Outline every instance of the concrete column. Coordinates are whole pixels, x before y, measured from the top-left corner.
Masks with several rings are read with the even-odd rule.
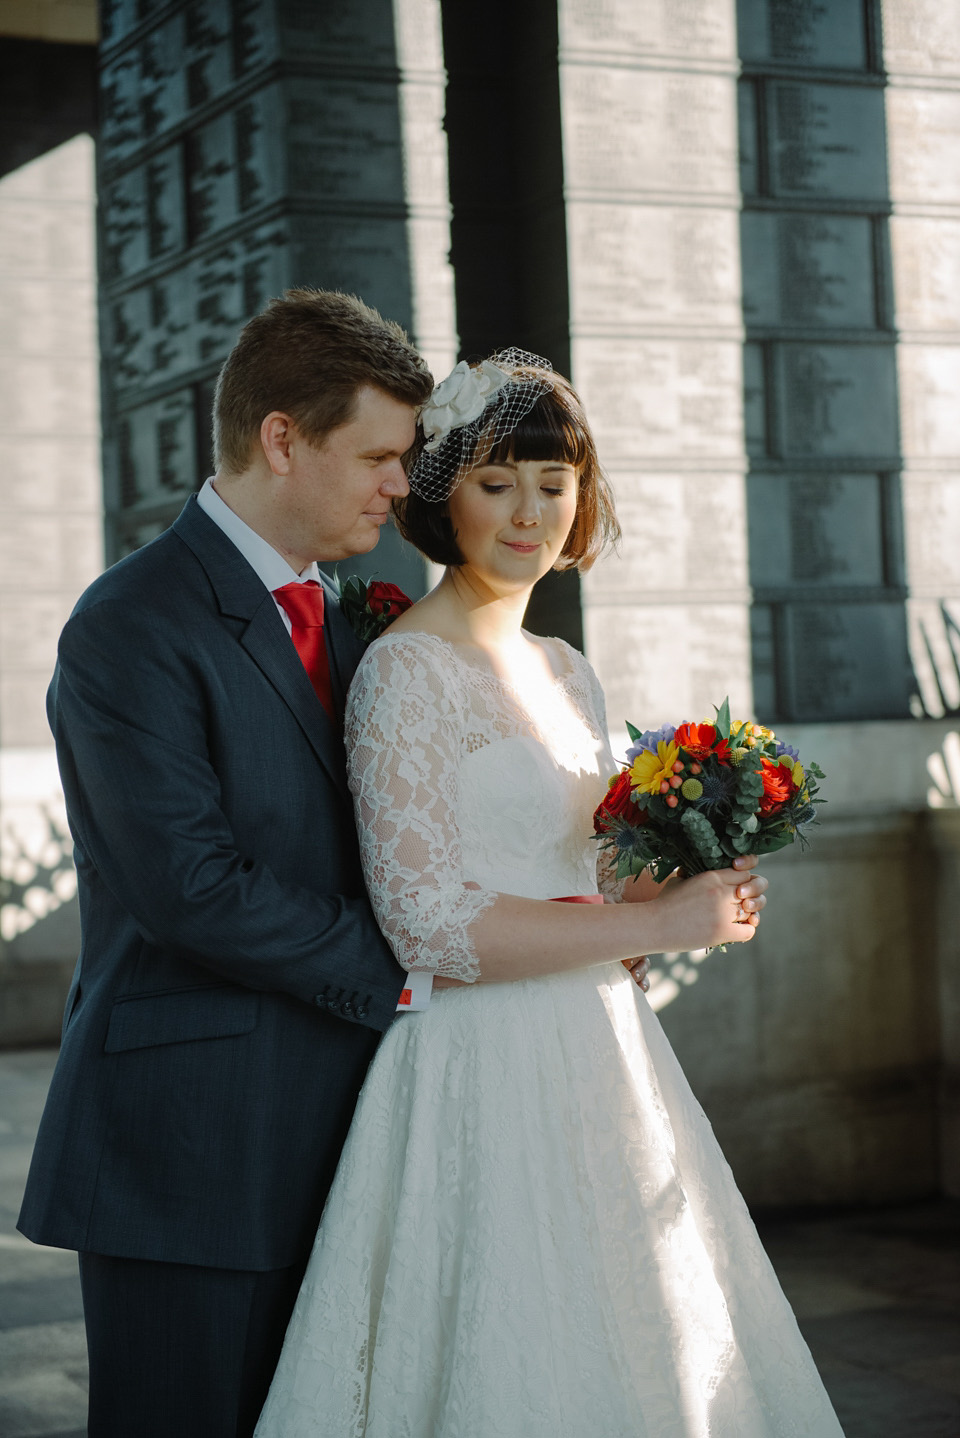
[[[569,277],[572,378],[584,398],[615,493],[624,533],[622,557],[603,562],[586,576],[582,585],[585,647],[606,689],[611,727],[704,715],[728,693],[738,713],[751,708],[742,373],[736,18],[734,0],[691,6],[559,0],[560,90]]]

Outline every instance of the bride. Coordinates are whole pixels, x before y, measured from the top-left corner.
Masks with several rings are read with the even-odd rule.
[[[370,646],[349,692],[346,743],[366,880],[374,910],[402,965],[437,975],[429,1009],[394,1021],[368,1073],[256,1438],[779,1438],[842,1438],[841,1430],[725,1161],[648,1003],[623,967],[634,955],[751,939],[766,881],[730,869],[656,887],[645,876],[619,893],[592,840],[592,814],[616,765],[608,745],[603,696],[588,662],[561,640],[541,640],[520,627],[533,584],[551,567],[588,566],[617,526],[588,425],[573,389],[537,357],[508,350],[477,366],[459,365],[424,408],[407,498],[398,505],[399,528],[446,571],[438,587]]]

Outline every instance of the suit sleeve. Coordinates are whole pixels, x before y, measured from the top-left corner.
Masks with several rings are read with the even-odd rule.
[[[330,992],[356,996],[342,1016],[381,1031],[392,1021],[405,976],[391,956],[366,899],[324,895],[282,884],[267,865],[242,856],[222,807],[219,781],[209,750],[205,689],[199,660],[182,634],[157,633],[133,607],[106,601],[75,614],[61,636],[58,665],[48,700],[73,830],[81,854],[150,943],[173,949],[225,979],[256,989],[282,991],[311,1004]]]

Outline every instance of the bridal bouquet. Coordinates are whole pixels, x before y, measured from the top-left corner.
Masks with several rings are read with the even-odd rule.
[[[686,723],[643,733],[627,724],[632,743],[625,768],[610,780],[608,792],[594,814],[594,827],[600,844],[615,853],[617,879],[638,875],[648,866],[658,884],[678,867],[688,874],[727,867],[738,854],[768,854],[797,840],[806,843],[805,828],[816,820],[818,783],[825,776],[815,763],[802,766],[797,751],[779,741],[771,730],[745,721],[730,721],[729,700],[725,700],[712,723]]]

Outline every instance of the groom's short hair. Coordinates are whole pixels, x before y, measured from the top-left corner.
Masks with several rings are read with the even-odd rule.
[[[289,415],[308,442],[318,446],[330,431],[350,421],[358,391],[367,385],[379,388],[397,400],[415,406],[423,403],[434,388],[430,371],[401,328],[355,296],[332,291],[297,288],[275,298],[245,325],[218,376],[213,409],[213,455],[218,470],[240,474],[251,462],[264,417],[275,410]]]

